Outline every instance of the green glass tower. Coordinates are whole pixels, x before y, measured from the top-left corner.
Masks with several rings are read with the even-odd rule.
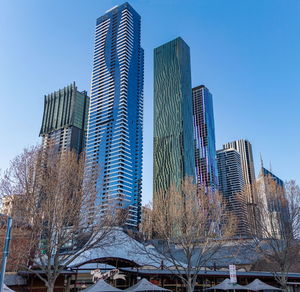
[[[154,205],[157,200],[157,194],[166,192],[173,186],[179,187],[182,181],[186,177],[190,177],[195,178],[194,142],[193,135],[193,110],[191,80],[190,50],[187,44],[179,37],[159,47],[154,50],[154,199]]]
[[[44,111],[42,124],[40,134],[43,138],[43,148],[47,147],[51,144],[59,151],[72,150],[80,154],[84,147],[86,134],[89,103],[89,98],[86,91],[78,92],[75,82],[64,88],[44,96]]]

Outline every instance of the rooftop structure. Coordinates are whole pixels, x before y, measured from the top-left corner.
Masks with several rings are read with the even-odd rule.
[[[47,95],[45,95],[44,102],[44,110],[42,124],[40,132],[40,135],[43,139],[43,146],[45,147],[54,146],[58,151],[73,150],[80,154],[84,147],[85,143],[89,102],[89,98],[86,91],[78,92],[75,82],[68,86]]]

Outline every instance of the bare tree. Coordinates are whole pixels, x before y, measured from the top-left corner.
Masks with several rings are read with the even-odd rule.
[[[188,292],[193,291],[196,284],[197,277],[200,270],[206,266],[220,248],[224,245],[225,241],[234,235],[235,227],[234,217],[228,213],[222,198],[219,194],[202,189],[197,191],[196,185],[187,177],[183,182],[179,192],[177,187],[173,187],[165,193],[156,194],[156,202],[153,209],[148,207],[144,209],[144,213],[141,228],[146,240],[150,240],[157,247],[154,249],[145,248],[145,253],[159,264],[165,263],[164,268],[175,274],[182,282],[185,285]],[[182,252],[178,256],[178,250]],[[158,256],[158,250],[162,256]]]
[[[293,238],[297,240],[300,240],[300,188],[297,184],[295,180],[291,180],[285,183],[285,195],[288,208],[289,215],[288,220],[290,223],[287,225],[291,228],[291,232],[293,233]]]
[[[84,252],[95,247],[101,247],[109,244],[109,236],[113,226],[120,223],[121,218],[116,210],[110,210],[106,213],[93,204],[93,199],[96,191],[92,182],[93,178],[88,178],[84,171],[84,158],[71,151],[57,152],[52,149],[42,150],[38,147],[33,147],[25,150],[13,160],[1,180],[1,191],[4,196],[13,196],[12,217],[25,221],[31,226],[31,238],[27,254],[21,256],[28,258],[28,264],[20,267],[36,274],[45,284],[48,291],[53,291],[56,279],[65,268]],[[102,214],[91,218],[90,214]]]
[[[253,266],[257,269],[260,267],[260,262],[264,264],[264,270],[269,270],[273,272],[275,278],[282,288],[287,290],[288,273],[295,267],[300,258],[299,249],[300,211],[300,190],[298,185],[293,180],[283,184],[275,179],[271,176],[266,175],[259,178],[256,186],[258,197],[258,208],[259,212],[256,218],[256,225],[259,231],[258,234],[252,234],[256,244],[256,250],[261,256],[261,260]]]

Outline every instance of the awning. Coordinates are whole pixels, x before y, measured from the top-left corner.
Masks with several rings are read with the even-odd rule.
[[[3,292],[15,292],[15,291],[9,288],[4,284],[3,285]]]
[[[103,280],[99,280],[93,285],[83,290],[80,291],[83,292],[117,292],[123,291],[119,289],[112,286],[108,284]]]
[[[150,291],[171,291],[171,290],[166,289],[159,286],[153,284],[144,278],[139,281],[139,282],[134,285],[130,287],[123,291],[129,292],[133,292]]]
[[[229,278],[227,278],[219,284],[209,288],[205,289],[206,290],[249,290],[246,286],[242,286],[238,284],[231,283]]]
[[[249,284],[245,286],[243,286],[249,290],[255,291],[264,290],[283,290],[278,288],[267,284],[258,279],[256,279]]]

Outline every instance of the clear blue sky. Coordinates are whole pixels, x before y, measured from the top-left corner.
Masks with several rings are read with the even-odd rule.
[[[259,164],[259,154],[261,152],[266,166],[271,162],[274,173],[284,180],[294,178],[300,184],[300,137],[299,133],[300,119],[300,1],[296,0],[136,0],[128,1],[142,17],[142,45],[145,50],[145,99],[144,122],[144,179],[143,202],[151,200],[152,192],[153,72],[153,48],[181,35],[191,48],[192,72],[192,82],[194,86],[205,84],[213,94],[214,102],[217,148],[231,140],[245,138],[250,140],[253,146],[257,172]],[[0,21],[0,135],[1,139],[0,168],[5,170],[10,160],[26,146],[37,143],[43,108],[43,96],[68,84],[75,80],[80,90],[90,90],[94,33],[96,18],[104,14],[106,10],[125,1],[111,0],[1,0],[0,5],[1,16]]]

